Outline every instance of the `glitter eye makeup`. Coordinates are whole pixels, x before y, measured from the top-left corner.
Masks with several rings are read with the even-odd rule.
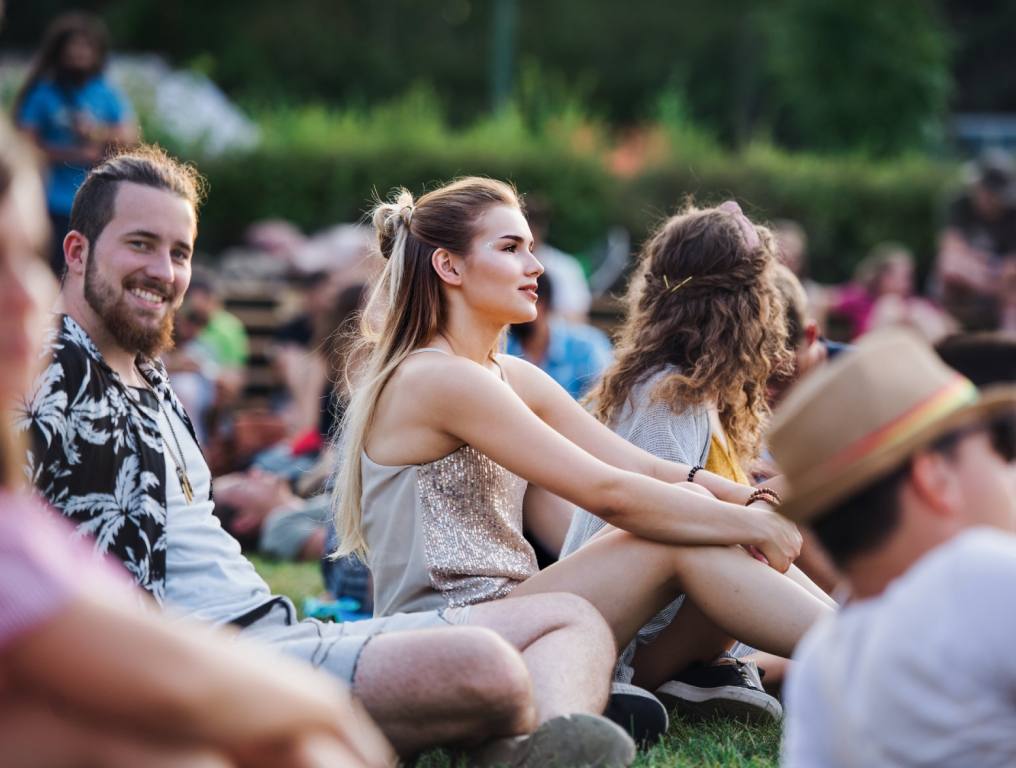
[[[485,243],[485,248],[491,251],[498,251],[509,245],[514,245],[521,249],[525,250],[525,242],[522,238],[518,238],[510,236],[505,236]],[[529,253],[536,253],[531,245],[528,250]]]

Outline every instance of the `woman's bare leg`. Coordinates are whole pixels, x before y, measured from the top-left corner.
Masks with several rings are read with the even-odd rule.
[[[638,647],[632,663],[634,670],[633,683],[651,691],[678,675],[693,663],[708,664],[733,645],[734,639],[722,630],[700,610],[694,602],[686,598],[675,618],[650,644]]]
[[[809,576],[800,568],[796,564],[791,566],[786,575],[789,578],[801,586],[829,607],[834,610],[837,606],[830,595],[824,590]]]
[[[651,690],[680,674],[692,663],[708,663],[721,653],[729,649],[735,639],[721,629],[699,609],[693,601],[686,599],[673,622],[648,645],[640,646],[634,657],[635,684]],[[788,662],[786,657],[763,652],[756,652],[747,657],[766,670],[766,685],[781,682]],[[831,609],[835,608],[835,602],[794,565],[786,574],[790,580],[799,585]]]
[[[516,596],[549,592],[572,592],[589,600],[607,620],[619,647],[624,647],[644,624],[680,592],[687,594],[707,618],[728,635],[765,651],[789,657],[798,641],[813,623],[831,610],[802,586],[755,559],[738,547],[681,547],[651,542],[623,531],[614,531],[589,541],[582,548],[527,580],[514,591]]]

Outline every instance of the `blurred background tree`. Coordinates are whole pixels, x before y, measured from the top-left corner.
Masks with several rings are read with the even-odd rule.
[[[630,231],[634,244],[687,194],[707,202],[734,196],[761,218],[789,217],[802,221],[810,236],[815,277],[842,280],[873,243],[899,239],[913,249],[923,272],[929,264],[945,199],[960,177],[947,133],[951,111],[1016,112],[1016,80],[1010,76],[1016,4],[1010,0],[729,0],[725,4],[700,0],[379,0],[34,0],[8,4],[2,52],[29,55],[52,17],[73,7],[96,12],[107,21],[118,53],[156,53],[178,68],[207,74],[260,126],[261,144],[213,158],[200,145],[180,143],[165,126],[141,114],[146,136],[198,161],[214,187],[202,224],[202,247],[215,251],[239,238],[246,224],[262,216],[285,216],[307,230],[358,218],[374,193],[402,183],[416,190],[461,173],[482,173],[514,180],[523,190],[542,192],[555,207],[551,239],[593,264],[608,227],[618,224]]]
[[[516,74],[526,67],[578,91],[608,124],[625,127],[651,115],[662,91],[680,92],[691,118],[729,147],[762,137],[788,147],[823,150],[860,150],[881,155],[927,146],[939,138],[952,93],[961,108],[1012,109],[1016,100],[1016,82],[995,75],[1010,50],[1016,3],[992,0],[970,3],[957,0],[773,0],[769,2],[685,0],[660,4],[654,0],[360,0],[305,0],[283,3],[272,0],[84,0],[73,4],[60,0],[34,0],[9,7],[5,45],[33,49],[48,18],[72,5],[101,13],[121,50],[159,52],[178,65],[200,69],[247,107],[313,102],[345,107],[365,107],[390,100],[420,81],[431,85],[453,125],[469,121],[490,108],[495,9],[510,7],[514,25],[502,25],[512,37]]]

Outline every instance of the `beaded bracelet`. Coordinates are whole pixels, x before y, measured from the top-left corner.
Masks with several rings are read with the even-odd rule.
[[[696,473],[701,470],[705,468],[701,465],[694,465],[690,470],[688,474],[687,481],[689,483],[693,483]]]
[[[782,499],[776,490],[764,486],[755,489],[750,495],[744,506],[747,506],[757,501],[761,500],[773,506],[778,506],[782,503]]]

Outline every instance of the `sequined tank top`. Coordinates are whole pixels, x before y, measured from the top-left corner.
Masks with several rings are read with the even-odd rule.
[[[362,453],[362,492],[363,529],[369,551],[368,564],[373,575],[375,616],[474,604],[505,597],[521,582],[538,572],[535,554],[522,532],[522,508],[527,482],[466,444],[441,459],[418,465],[381,466]]]

